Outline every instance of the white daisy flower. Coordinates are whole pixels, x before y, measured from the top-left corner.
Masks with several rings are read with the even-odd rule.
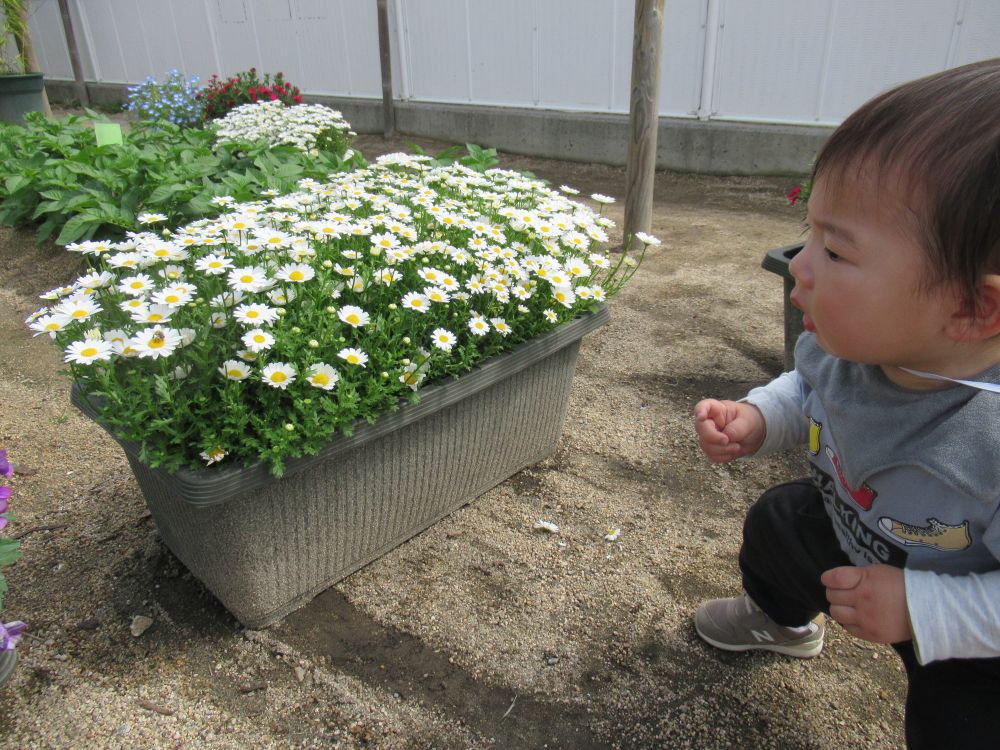
[[[141,296],[154,289],[154,282],[147,274],[137,274],[120,279],[118,287],[119,291],[130,296]]]
[[[241,324],[253,326],[268,325],[274,323],[279,317],[277,309],[258,303],[253,303],[249,304],[243,304],[235,308],[232,313],[234,318]]]
[[[457,340],[455,334],[443,328],[436,328],[431,335],[433,345],[439,349],[450,352]]]
[[[272,284],[265,270],[256,266],[237,268],[231,269],[228,275],[228,283],[231,288],[238,291],[247,292],[255,292],[263,290]]]
[[[362,350],[355,348],[345,348],[338,351],[338,356],[349,364],[356,365],[364,368],[368,360],[368,355]]]
[[[554,287],[552,291],[552,298],[564,306],[568,308],[572,306],[576,300],[576,295],[571,286],[564,286]]]
[[[509,335],[513,331],[503,318],[500,317],[490,318],[490,323],[496,331],[505,337]]]
[[[175,312],[175,308],[166,305],[154,304],[137,307],[130,311],[131,317],[135,322],[156,324],[168,321]]]
[[[36,336],[42,333],[47,333],[54,338],[56,332],[63,330],[70,321],[67,316],[55,314],[50,314],[41,316],[29,324],[29,328],[34,331]]]
[[[198,259],[195,263],[196,269],[210,275],[220,275],[225,273],[233,267],[233,263],[231,259],[222,255],[210,254]]]
[[[468,322],[469,329],[475,336],[483,336],[490,331],[490,326],[484,317],[480,315],[474,315]]]
[[[394,269],[390,268],[384,268],[379,274],[378,278],[381,283],[387,286],[389,286],[402,278],[402,275]]]
[[[429,301],[435,303],[447,303],[451,296],[441,287],[432,286],[424,288],[423,292]]]
[[[313,386],[328,391],[333,389],[336,385],[340,377],[336,369],[328,364],[320,362],[312,365],[309,369],[307,375],[308,382]]]
[[[605,291],[600,285],[596,285],[591,288],[591,294],[593,299],[599,302],[604,302],[607,298],[607,296]]]
[[[271,334],[261,329],[257,328],[249,331],[241,337],[242,342],[246,345],[247,349],[255,354],[268,349],[274,344],[275,339]]]
[[[279,306],[284,306],[297,298],[297,293],[294,288],[289,287],[285,289],[278,288],[270,290],[267,295],[272,304]]]
[[[76,282],[76,288],[82,290],[92,290],[102,288],[115,279],[114,275],[107,271],[93,272],[80,277]]]
[[[581,192],[576,189],[566,185],[560,185],[559,190],[567,194],[572,195],[577,195]]]
[[[296,379],[294,368],[289,363],[275,362],[265,366],[261,373],[261,377],[262,381],[271,386],[283,390]]]
[[[166,357],[173,353],[181,343],[179,332],[173,329],[160,326],[154,326],[137,332],[131,340],[131,345],[138,353],[139,357],[156,359],[162,357]]]
[[[84,339],[86,340],[72,342],[65,350],[64,361],[79,364],[90,364],[96,361],[110,360],[113,352],[112,345],[108,342],[102,340]]]
[[[405,309],[412,310],[423,313],[429,309],[429,300],[422,294],[415,292],[411,292],[402,297],[402,305]]]
[[[167,220],[167,216],[163,214],[149,212],[151,213],[143,213],[138,215],[136,218],[137,222],[145,225],[163,222]]]
[[[549,322],[554,323],[558,321],[558,314],[554,310],[550,309],[546,309],[543,313],[544,316]]]
[[[57,315],[61,315],[78,322],[87,320],[104,309],[90,296],[82,294],[75,294],[65,299],[53,308],[53,313]]]
[[[369,314],[359,307],[352,305],[344,305],[338,312],[338,316],[340,320],[354,328],[358,328],[367,324],[370,320]]]
[[[299,283],[311,280],[315,277],[315,271],[312,266],[302,263],[294,263],[283,266],[275,273],[275,277],[280,280],[288,282]]]
[[[222,461],[229,453],[220,447],[216,447],[208,451],[202,451],[199,455],[206,463],[206,467]]]
[[[600,204],[606,205],[611,204],[615,202],[615,198],[606,195],[595,193],[590,196],[594,201]]]
[[[594,266],[601,269],[606,269],[610,267],[610,260],[605,256],[594,253],[588,256],[589,262]]]
[[[634,237],[647,246],[656,246],[661,244],[661,241],[655,236],[642,232],[635,232]]]
[[[192,288],[186,285],[170,285],[154,293],[151,298],[152,302],[172,307],[180,307],[185,305],[193,299]]]

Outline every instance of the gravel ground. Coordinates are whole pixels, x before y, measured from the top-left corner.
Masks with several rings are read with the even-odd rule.
[[[74,276],[76,259],[55,247],[35,245],[31,232],[0,229],[0,443],[16,462],[11,533],[22,535],[23,560],[6,570],[12,587],[4,617],[29,622],[16,674],[0,692],[0,745],[4,748],[743,748],[900,748],[904,678],[891,649],[858,642],[833,625],[824,654],[808,662],[767,654],[740,655],[713,650],[699,642],[690,620],[699,600],[739,591],[736,558],[744,509],[764,488],[804,471],[803,458],[793,453],[714,467],[698,453],[690,413],[703,396],[735,397],[780,372],[782,356],[781,280],[759,267],[765,250],[797,240],[801,213],[784,205],[789,180],[657,174],[653,232],[665,241],[611,306],[613,321],[583,341],[562,439],[555,453],[348,578],[266,631],[244,630],[161,544],[123,455],[102,431],[71,408],[57,353],[47,340],[31,338],[21,321],[38,306],[36,294]],[[590,192],[624,196],[624,170],[504,155],[503,164]],[[357,144],[370,156],[406,145],[363,136]],[[532,530],[539,518],[559,524],[558,536]],[[610,527],[622,528],[617,542],[602,539]],[[621,202],[609,214],[621,221]]]

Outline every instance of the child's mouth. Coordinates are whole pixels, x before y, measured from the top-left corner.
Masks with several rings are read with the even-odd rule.
[[[815,325],[812,319],[809,315],[804,313],[803,316],[803,327],[805,331],[811,332],[815,333],[816,329]]]

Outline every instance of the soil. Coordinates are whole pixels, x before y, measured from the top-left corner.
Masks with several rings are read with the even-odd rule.
[[[736,397],[782,371],[782,279],[760,268],[765,251],[798,239],[802,213],[784,201],[793,179],[711,177],[658,173],[652,232],[663,240],[624,292],[610,301],[613,322],[583,340],[562,440],[551,457],[509,480],[343,581],[266,631],[244,630],[162,545],[120,448],[71,406],[57,351],[45,337],[32,338],[22,320],[39,305],[36,294],[76,277],[77,258],[52,245],[37,246],[30,230],[0,229],[0,441],[16,464],[10,533],[21,536],[23,559],[6,570],[11,587],[3,618],[28,622],[15,675],[0,691],[0,746],[7,748],[809,748],[902,748],[903,671],[889,648],[856,641],[832,624],[823,654],[806,662],[764,653],[734,654],[711,649],[697,638],[690,619],[699,601],[740,591],[736,559],[745,509],[767,486],[803,474],[805,463],[796,452],[716,467],[700,456],[692,430],[692,405],[704,396]],[[581,189],[619,197],[608,214],[621,224],[624,169],[503,155],[501,164]],[[408,140],[361,136],[356,145],[368,156],[406,148]],[[531,529],[540,518],[559,524],[558,536]],[[152,625],[138,636],[130,631],[137,616],[150,617]],[[604,541],[608,528],[621,528],[617,542]]]

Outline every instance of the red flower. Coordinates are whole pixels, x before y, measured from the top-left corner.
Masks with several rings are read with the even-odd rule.
[[[788,192],[787,198],[790,205],[794,206],[796,203],[802,191],[802,186],[797,185]]]
[[[293,97],[293,101],[297,104],[303,102],[302,97],[297,95],[298,96]]]

